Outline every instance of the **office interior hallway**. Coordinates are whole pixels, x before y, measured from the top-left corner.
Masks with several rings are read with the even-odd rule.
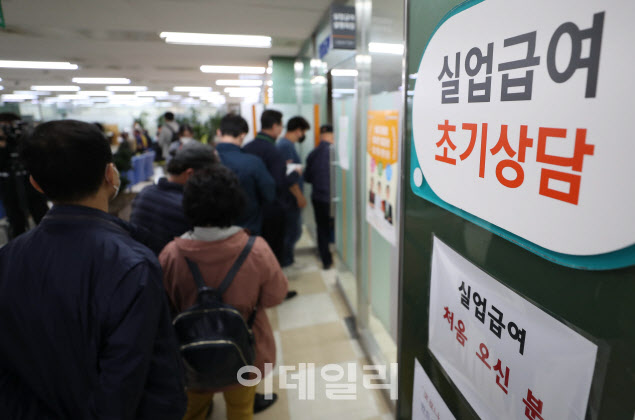
[[[296,260],[302,269],[288,273],[289,289],[298,291],[298,296],[268,311],[277,345],[277,366],[289,366],[290,370],[284,375],[290,387],[298,384],[297,374],[301,363],[315,363],[315,398],[311,400],[300,400],[300,389],[282,389],[278,368],[273,371],[273,389],[280,398],[273,406],[253,418],[257,420],[385,420],[394,418],[380,390],[369,390],[364,388],[362,378],[362,366],[370,364],[366,359],[357,341],[352,336],[345,319],[350,316],[349,310],[336,287],[335,270],[322,271],[313,241],[305,231],[296,249]],[[325,381],[321,378],[320,369],[327,364],[337,364],[344,367],[346,374],[343,380],[329,383],[344,384],[348,376],[348,363],[357,363],[355,400],[329,400],[326,395]],[[225,420],[225,404],[221,394],[216,394],[214,400],[214,410],[209,420]],[[259,386],[259,393],[265,390],[262,382]]]

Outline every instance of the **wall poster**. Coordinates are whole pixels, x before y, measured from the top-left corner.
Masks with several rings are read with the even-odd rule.
[[[386,240],[395,246],[396,240],[395,218],[397,214],[396,199],[399,186],[399,121],[399,110],[388,110],[386,111],[368,111],[367,133],[366,182],[367,193],[366,198],[366,219]]]

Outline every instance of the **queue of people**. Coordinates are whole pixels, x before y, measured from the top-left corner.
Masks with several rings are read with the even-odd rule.
[[[303,141],[310,126],[302,116],[289,119],[284,137],[276,142],[282,131],[282,113],[270,110],[262,113],[261,131],[246,147],[241,147],[248,132],[247,122],[238,115],[226,115],[220,123],[216,148],[193,141],[178,141],[166,168],[167,176],[142,190],[133,201],[130,223],[108,214],[108,203],[118,194],[121,183],[108,142],[95,125],[71,120],[42,123],[22,144],[21,155],[33,187],[54,203],[39,225],[0,249],[0,328],[7,334],[0,344],[0,411],[12,418],[206,419],[215,393],[223,392],[229,420],[249,419],[275,402],[278,396],[257,394],[254,388],[233,383],[213,390],[190,387],[184,378],[184,357],[170,321],[198,302],[194,264],[206,290],[221,290],[219,298],[242,314],[253,332],[254,366],[262,370],[266,363],[275,363],[275,341],[265,310],[295,296],[282,269],[294,265],[293,249],[301,233],[300,209],[306,207],[302,178],[314,185],[312,199],[317,224],[319,251],[325,269],[333,265],[328,245],[332,223],[328,214],[328,149],[332,141],[332,128],[321,127],[322,142],[310,155],[304,172],[295,145]],[[180,139],[192,138],[187,127],[179,127]]]

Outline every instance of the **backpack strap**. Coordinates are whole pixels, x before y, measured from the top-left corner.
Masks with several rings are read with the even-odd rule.
[[[240,254],[232,266],[220,285],[217,290],[219,296],[222,296],[231,284],[235,276],[245,261],[253,246],[257,236],[250,236],[245,246]]]
[[[185,259],[192,274],[197,287],[198,292],[210,290],[214,290],[205,285],[202,275],[199,268],[197,264],[186,257]]]

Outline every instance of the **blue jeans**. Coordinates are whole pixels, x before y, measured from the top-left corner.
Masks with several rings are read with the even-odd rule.
[[[285,225],[282,261],[281,266],[286,267],[292,265],[294,262],[294,249],[302,234],[301,211],[299,208],[287,209],[285,215]]]

